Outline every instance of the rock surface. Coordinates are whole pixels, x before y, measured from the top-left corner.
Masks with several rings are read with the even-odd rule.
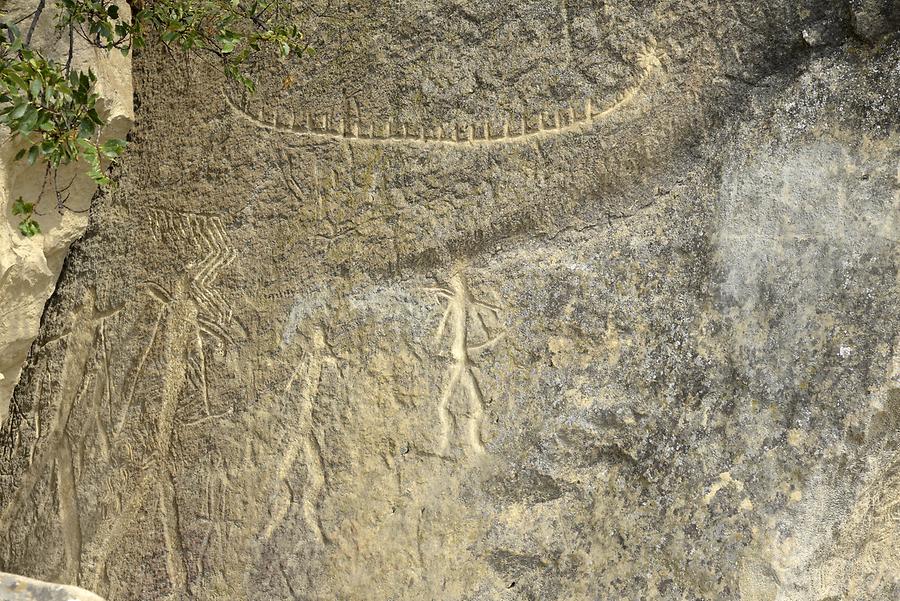
[[[104,601],[100,597],[77,587],[49,583],[0,572],[0,600],[5,601]]]
[[[182,62],[152,48],[135,59],[139,123],[115,190],[98,204],[87,236],[75,246],[5,423],[0,504],[0,566],[88,587],[110,599],[767,600],[898,599],[900,591],[900,289],[898,283],[900,220],[900,46],[886,16],[873,41],[859,34],[861,4],[815,0],[532,1],[339,1],[306,25],[318,57],[301,63],[256,65],[260,93],[249,99],[229,89],[203,64]]]
[[[24,161],[14,161],[16,154],[22,147],[17,140],[10,141],[8,128],[2,127],[0,131],[4,143],[0,147],[0,317],[0,420],[6,418],[10,398],[30,348],[38,334],[45,303],[53,292],[71,242],[81,237],[87,227],[90,202],[97,189],[95,183],[83,173],[86,169],[81,165],[61,168],[57,180],[65,183],[66,210],[58,210],[52,182],[46,181],[46,165],[40,163],[30,166]],[[130,57],[95,49],[79,38],[74,39],[71,65],[78,70],[92,70],[97,76],[98,109],[109,124],[102,134],[103,139],[116,138],[124,139],[133,121],[133,95]],[[56,30],[53,3],[49,3],[35,27],[32,45],[50,59],[64,62],[68,54],[68,37]],[[43,233],[28,239],[18,232],[19,217],[12,215],[12,204],[21,196],[25,201],[35,203]],[[3,16],[14,19],[32,13],[39,2],[32,0],[14,0],[3,4]],[[19,26],[28,27],[31,21],[27,19]]]

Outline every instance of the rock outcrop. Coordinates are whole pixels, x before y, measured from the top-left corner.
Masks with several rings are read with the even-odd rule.
[[[53,292],[69,246],[83,234],[88,222],[88,208],[98,186],[86,175],[83,163],[61,169],[57,179],[65,197],[65,208],[58,207],[53,182],[47,180],[46,164],[37,163],[32,166],[13,159],[21,147],[4,128],[0,133],[5,141],[0,148],[0,318],[0,420],[6,417],[10,397],[32,344],[38,334],[45,303]],[[91,69],[97,76],[95,91],[99,94],[98,109],[109,123],[102,134],[104,139],[125,137],[133,121],[133,96],[130,58],[117,51],[111,52],[95,48],[76,36],[73,44],[72,67],[84,71]],[[65,62],[69,53],[68,37],[56,29],[53,3],[48,3],[34,31],[33,45],[50,59]],[[21,235],[17,228],[18,218],[11,213],[13,204],[18,197],[37,204],[42,233],[31,238]],[[12,19],[32,13],[39,2],[17,0],[3,4],[3,15]]]
[[[87,236],[74,245],[4,425],[0,503],[0,566],[90,588],[108,599],[579,600],[603,599],[752,601],[898,598],[900,533],[900,254],[900,42],[887,12],[840,0],[403,1],[340,0],[305,23],[316,58],[254,66],[260,92],[250,98],[230,88],[202,61],[186,62],[151,47],[134,60],[140,119],[114,189],[97,202]],[[881,15],[881,25],[864,25],[863,15]]]
[[[49,583],[0,572],[0,598],[4,601],[104,601],[100,597],[77,587]]]

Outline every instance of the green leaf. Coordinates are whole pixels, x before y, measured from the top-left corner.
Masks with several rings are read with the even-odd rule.
[[[24,80],[18,74],[11,70],[7,70],[5,76],[18,88],[25,91],[28,87]]]
[[[32,145],[28,152],[28,156],[27,160],[29,165],[33,165],[37,159],[40,152],[39,146],[35,144],[36,145]]]
[[[33,131],[37,122],[38,116],[38,108],[31,106],[26,112],[19,123],[18,130],[20,134],[27,135]]]
[[[56,129],[56,124],[51,121],[48,114],[42,112],[39,118],[37,128],[44,132],[51,132]]]
[[[9,32],[10,36],[13,40],[20,40],[22,36],[18,27],[14,22],[8,22],[3,24]]]
[[[83,119],[80,123],[78,133],[78,137],[84,139],[93,137],[96,130],[96,127],[92,121],[88,119]]]
[[[120,139],[110,139],[103,143],[100,148],[103,155],[109,158],[116,158],[121,155],[125,148],[126,142]]]
[[[21,104],[17,105],[9,115],[9,119],[20,119],[25,113],[28,110],[29,106],[26,102]]]
[[[94,182],[100,186],[107,186],[110,182],[109,178],[97,169],[91,169],[88,173],[88,175]]]
[[[236,46],[237,40],[230,38],[224,38],[220,40],[220,49],[223,54],[229,54],[233,52]]]
[[[41,233],[41,230],[39,224],[31,218],[28,218],[21,221],[18,226],[20,231],[24,236],[28,237],[32,237],[37,234]]]
[[[96,157],[97,153],[97,150],[93,143],[86,139],[82,138],[77,138],[77,146],[81,153],[87,157]]]
[[[24,202],[23,198],[21,196],[14,202],[12,210],[13,215],[22,215],[31,214],[33,211],[33,204]]]

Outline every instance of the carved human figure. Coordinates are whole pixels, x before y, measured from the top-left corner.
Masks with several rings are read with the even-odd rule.
[[[203,319],[201,305],[195,292],[198,271],[192,263],[185,266],[185,274],[172,285],[170,292],[153,283],[144,284],[150,295],[162,304],[156,326],[134,376],[135,380],[139,379],[144,360],[158,337],[162,358],[161,393],[155,419],[155,433],[151,455],[151,469],[146,470],[127,504],[111,523],[104,526],[100,532],[101,547],[99,556],[95,561],[95,589],[99,580],[105,577],[106,561],[124,534],[128,524],[134,520],[142,508],[153,502],[157,503],[159,520],[166,548],[166,568],[175,598],[187,592],[187,566],[181,532],[176,487],[176,466],[173,457],[173,442],[181,394],[187,382],[191,356],[200,357],[200,380],[205,417],[211,417],[206,379],[206,361],[201,333],[210,333],[224,342],[230,339],[219,328]],[[125,404],[129,406],[135,389],[133,384]]]
[[[314,432],[312,410],[319,391],[324,363],[336,361],[329,353],[324,331],[317,327],[312,330],[309,342],[309,349],[305,355],[306,360],[297,365],[284,389],[284,393],[289,395],[298,379],[302,379],[298,419],[276,473],[276,489],[273,511],[261,534],[262,542],[268,541],[286,517],[292,504],[299,502],[302,506],[304,520],[318,542],[325,541],[317,511],[326,485],[326,478],[321,448]],[[305,490],[299,493],[293,489],[289,481],[289,475],[301,455],[307,478]]]
[[[452,275],[448,288],[427,288],[448,302],[435,338],[440,342],[448,328],[451,333],[450,353],[453,360],[447,380],[444,385],[438,408],[441,430],[441,440],[438,453],[445,456],[449,454],[451,433],[457,428],[457,419],[449,407],[454,393],[461,392],[468,400],[468,420],[467,437],[469,449],[476,454],[485,452],[481,431],[484,408],[484,397],[476,372],[477,367],[472,358],[474,354],[491,347],[503,336],[504,332],[493,334],[493,329],[485,319],[485,313],[490,315],[490,322],[498,319],[501,308],[476,298],[471,293],[461,272]],[[472,331],[470,322],[482,331],[485,340],[474,342],[471,338]]]

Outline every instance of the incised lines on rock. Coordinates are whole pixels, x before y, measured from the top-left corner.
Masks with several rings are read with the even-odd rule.
[[[260,534],[262,542],[268,541],[286,517],[292,506],[300,496],[304,520],[318,542],[325,541],[317,511],[326,485],[326,479],[322,451],[313,429],[312,405],[317,398],[322,376],[323,362],[336,360],[329,353],[324,333],[320,328],[315,328],[310,337],[310,350],[306,353],[307,361],[299,363],[285,386],[284,393],[288,395],[303,371],[299,416],[294,433],[276,473],[274,506],[270,518]],[[300,494],[291,487],[289,476],[301,453],[307,477],[306,489]]]
[[[441,428],[439,454],[446,457],[449,453],[451,436],[457,425],[457,418],[450,409],[450,402],[455,392],[460,391],[468,400],[468,418],[467,439],[469,450],[477,455],[485,451],[481,431],[484,409],[484,397],[476,373],[477,367],[472,358],[473,354],[491,347],[503,336],[505,332],[493,333],[497,328],[486,323],[485,314],[489,315],[488,321],[497,322],[502,308],[474,297],[467,285],[464,276],[458,272],[452,277],[448,288],[426,288],[447,300],[447,306],[436,334],[436,339],[439,343],[447,331],[451,331],[451,343],[450,352],[453,360],[439,401],[438,412]],[[472,330],[470,322],[482,332],[484,339],[478,343],[471,340]]]
[[[192,273],[190,281],[190,291],[192,296],[203,310],[202,318],[206,325],[217,325],[224,328],[231,318],[232,313],[228,304],[218,291],[212,286],[220,271],[233,262],[236,257],[236,251],[227,241],[227,234],[221,217],[201,214],[159,209],[149,209],[148,213],[152,224],[152,232],[155,239],[203,255],[199,262],[187,264],[188,271]]]
[[[210,464],[205,480],[204,510],[197,519],[198,523],[203,523],[206,527],[203,539],[196,551],[197,557],[195,561],[196,571],[201,574],[209,573],[205,569],[208,565],[211,573],[216,568],[209,559],[209,552],[214,546],[217,554],[213,557],[221,558],[226,555],[226,548],[231,531],[241,526],[241,522],[233,514],[240,512],[234,501],[231,481],[229,475],[229,463],[220,455],[216,455]]]
[[[328,114],[316,115],[306,112],[299,118],[293,113],[284,116],[275,111],[269,116],[261,109],[257,115],[251,114],[249,104],[237,102],[225,94],[225,100],[229,107],[247,121],[261,128],[282,133],[322,139],[351,140],[355,142],[380,144],[399,143],[411,145],[484,145],[521,143],[568,133],[580,133],[588,131],[599,122],[631,104],[645,85],[662,66],[662,56],[651,46],[639,52],[637,59],[638,74],[635,81],[617,95],[614,101],[604,106],[591,98],[570,102],[568,110],[542,111],[534,115],[506,116],[501,127],[493,129],[490,121],[463,124],[413,125],[393,120],[334,118]]]
[[[29,505],[28,500],[48,466],[55,471],[56,477],[58,509],[65,562],[65,577],[70,583],[80,584],[82,545],[82,533],[79,515],[72,445],[67,429],[74,408],[86,387],[88,367],[93,355],[95,340],[104,320],[121,311],[122,307],[97,311],[94,290],[87,289],[71,330],[57,339],[66,338],[66,349],[60,374],[58,394],[59,404],[45,442],[41,442],[43,427],[36,409],[34,422],[35,442],[29,460],[29,467],[0,516],[0,527],[8,532],[20,509]],[[41,451],[35,454],[34,449],[39,444],[43,445]]]
[[[150,463],[125,507],[112,521],[100,529],[98,537],[102,544],[99,556],[95,562],[95,588],[101,579],[106,579],[106,560],[115,549],[129,524],[136,519],[141,508],[146,506],[151,491],[155,488],[158,514],[166,549],[166,568],[174,593],[186,592],[187,576],[184,548],[180,534],[179,515],[175,486],[175,465],[172,448],[179,397],[187,376],[189,354],[195,345],[202,347],[197,328],[198,318],[197,305],[189,295],[190,274],[175,284],[170,297],[162,290],[152,289],[152,295],[164,302],[147,348],[141,357],[145,359],[158,336],[162,350],[163,368],[160,404],[156,412],[154,449],[149,457]],[[135,386],[133,381],[126,404],[130,405]],[[141,361],[134,378],[135,382],[140,375]]]
[[[176,489],[176,461],[173,442],[181,393],[186,383],[190,381],[191,367],[198,375],[195,384],[200,391],[203,406],[202,417],[188,425],[230,414],[214,415],[210,404],[203,334],[211,335],[224,346],[234,343],[224,327],[233,319],[227,304],[211,286],[221,268],[234,260],[235,252],[227,243],[223,225],[219,217],[159,210],[150,210],[154,235],[174,245],[203,253],[200,263],[187,263],[183,276],[172,285],[170,291],[155,283],[143,283],[150,296],[161,304],[150,338],[140,357],[126,399],[120,430],[132,404],[138,380],[157,339],[161,350],[163,370],[161,379],[160,404],[156,411],[154,448],[142,476],[127,502],[115,519],[101,527],[98,537],[102,544],[95,566],[95,586],[106,577],[106,561],[142,508],[146,506],[153,490],[166,551],[166,568],[173,591],[177,595],[187,591],[187,563],[182,539]]]

